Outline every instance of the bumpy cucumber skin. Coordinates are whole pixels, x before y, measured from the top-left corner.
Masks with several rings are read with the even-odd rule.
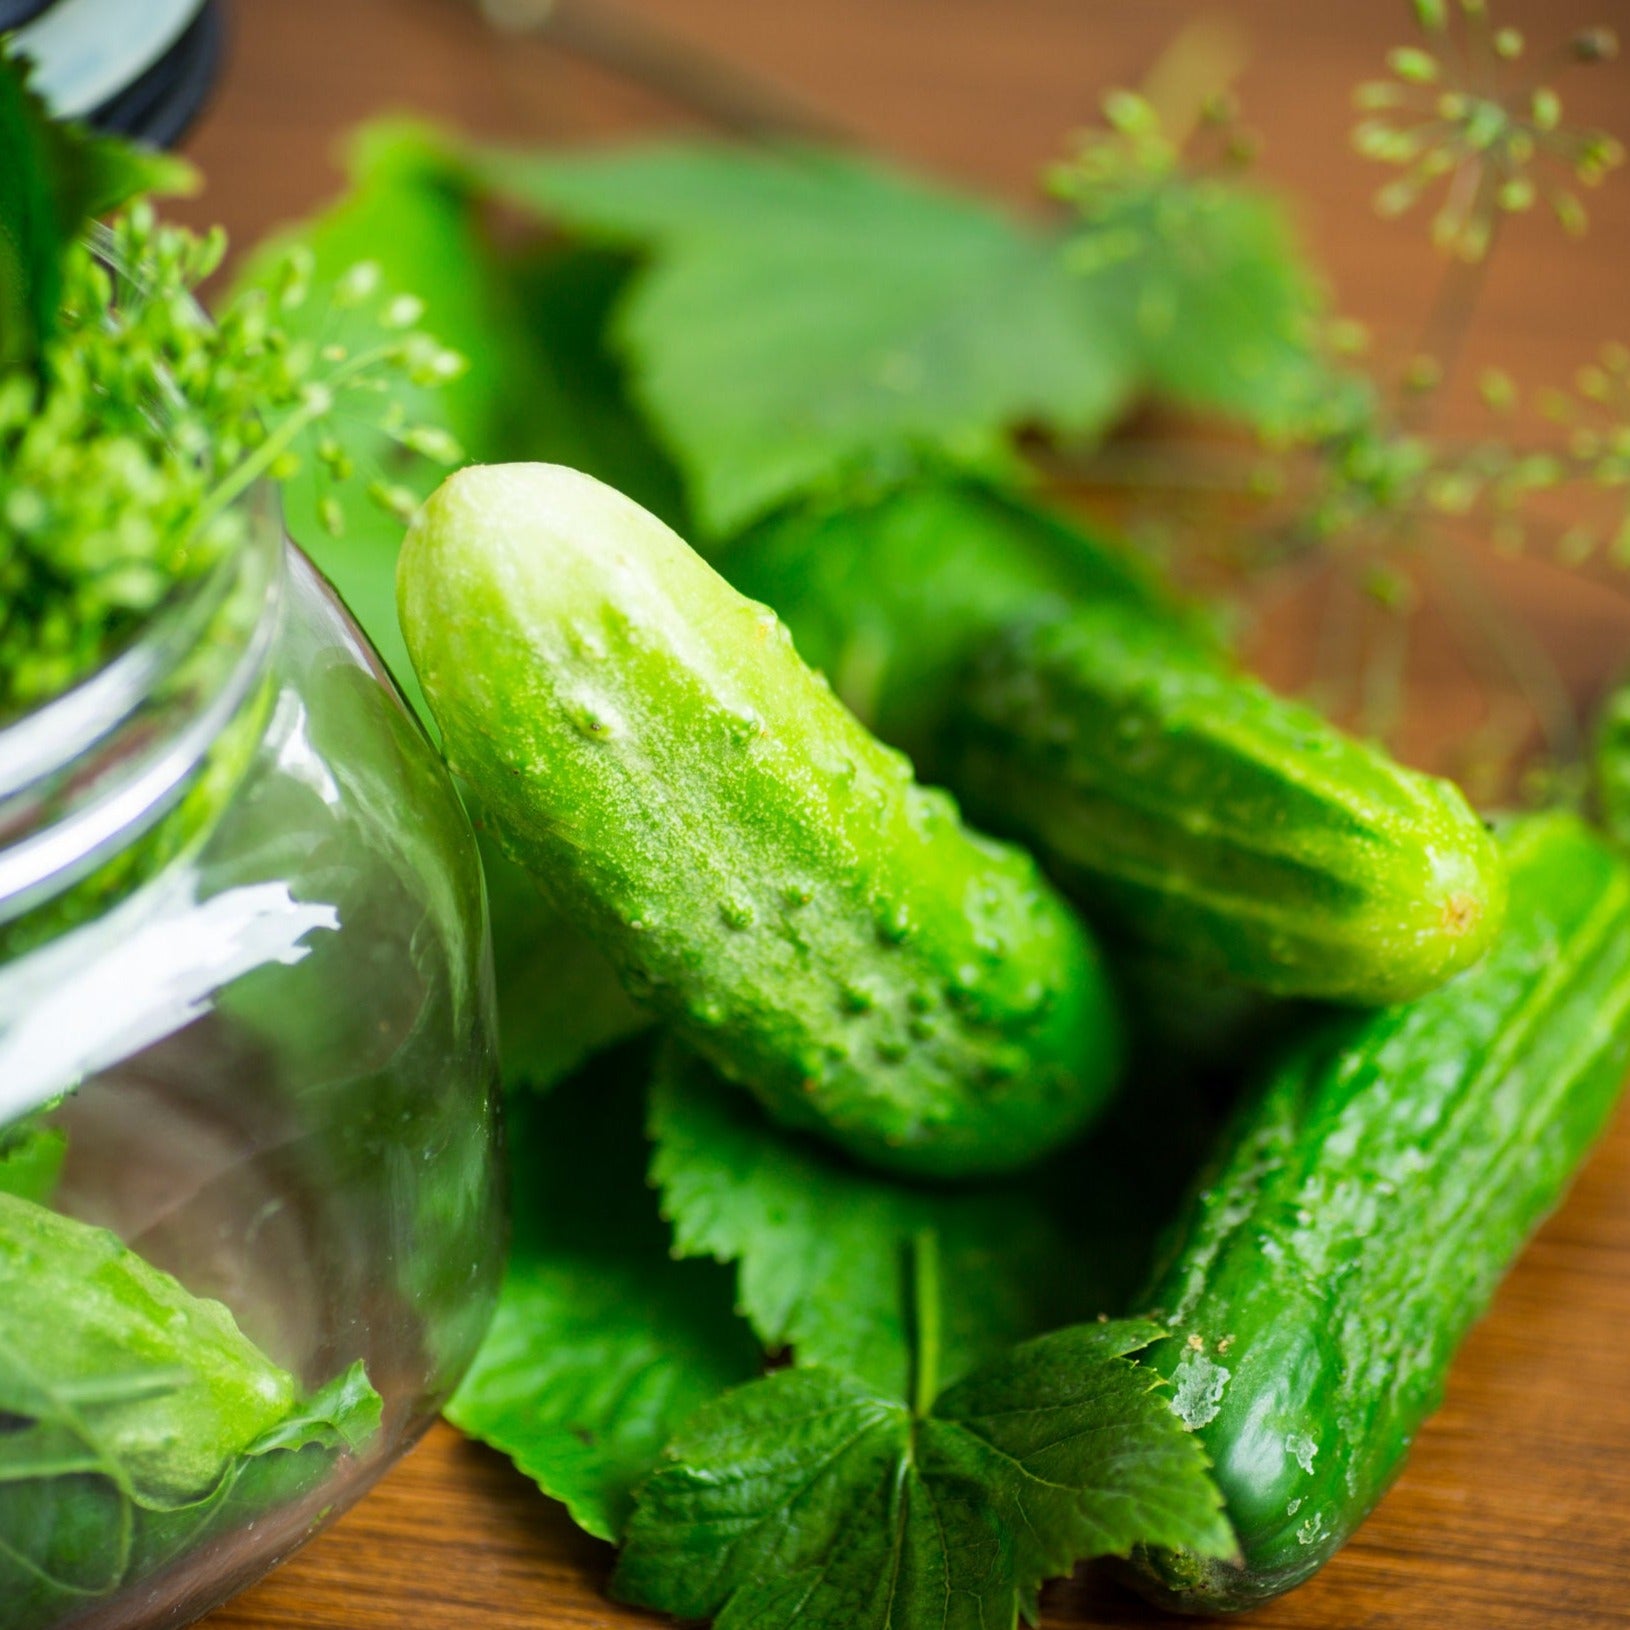
[[[1098,601],[1134,608],[1181,626],[1202,648],[1215,649],[1215,637],[1129,555],[1056,514],[972,479],[914,483],[873,502],[825,510],[804,507],[773,518],[730,547],[719,567],[747,597],[770,604],[787,624],[803,660],[826,674],[840,697],[879,737],[908,754],[921,776],[938,777],[945,730],[964,668],[973,655],[1014,620],[1048,605]]]
[[[774,613],[741,597],[662,523],[608,487],[560,466],[472,467],[448,480],[409,528],[398,577],[406,641],[457,772],[475,786],[511,852],[610,956],[629,990],[785,1124],[827,1135],[864,1159],[920,1175],[950,1177],[1019,1167],[1079,1129],[1108,1095],[1121,1053],[1117,1023],[1092,941],[1024,854],[967,831],[947,794],[917,786],[906,759],[873,738],[799,659]]]
[[[1242,1568],[1169,1552],[1137,1557],[1140,1586],[1165,1605],[1203,1614],[1250,1608],[1308,1579],[1343,1544],[1393,1480],[1420,1425],[1439,1405],[1451,1357],[1536,1225],[1555,1207],[1619,1097],[1630,1061],[1630,869],[1571,815],[1521,820],[1504,837],[1513,894],[1504,934],[1479,968],[1415,1003],[1344,1021],[1295,1052],[1241,1115],[1219,1164],[1203,1183],[1151,1300],[1173,1333],[1152,1360],[1173,1383],[1176,1406],[1211,1453],[1245,1559]]]
[[[1273,994],[1377,1005],[1418,997],[1479,959],[1498,931],[1506,895],[1503,868],[1490,835],[1452,784],[1415,773],[1201,653],[1168,627],[1113,607],[1093,606],[1030,621],[987,647],[968,678],[957,758],[948,779],[975,819],[1030,845],[1050,873],[1104,925],[1199,971],[1213,970]]]

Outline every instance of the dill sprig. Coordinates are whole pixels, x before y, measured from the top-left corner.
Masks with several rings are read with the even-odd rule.
[[[1427,44],[1394,49],[1387,61],[1393,77],[1358,86],[1355,101],[1365,116],[1352,132],[1358,152],[1402,171],[1376,193],[1376,208],[1387,217],[1403,214],[1441,186],[1443,195],[1432,222],[1436,245],[1470,263],[1488,254],[1501,218],[1546,204],[1567,233],[1584,232],[1588,214],[1574,183],[1593,187],[1625,159],[1624,147],[1611,134],[1566,123],[1561,97],[1549,82],[1550,69],[1561,62],[1594,63],[1616,55],[1618,38],[1606,27],[1582,31],[1536,75],[1524,68],[1528,44],[1518,29],[1494,24],[1485,0],[1415,0],[1414,10]]]
[[[192,292],[220,264],[226,241],[219,231],[201,235],[159,221],[149,203],[138,201],[92,243],[78,243],[65,254],[59,319],[35,361],[0,375],[0,717],[56,696],[104,663],[183,585],[196,580],[238,543],[245,522],[238,500],[259,479],[285,480],[310,463],[331,481],[351,475],[327,428],[340,414],[372,416],[403,444],[445,462],[459,457],[446,433],[406,423],[392,404],[405,387],[440,384],[460,371],[462,360],[419,330],[419,302],[383,291],[376,268],[363,265],[344,280],[334,299],[352,310],[347,344],[320,345],[293,336],[287,320],[309,296],[310,260],[298,250],[285,255],[267,285],[236,295],[209,319]],[[380,488],[379,501],[399,507],[398,495]]]
[[[1401,171],[1376,197],[1382,215],[1396,216],[1434,195],[1433,243],[1450,258],[1426,321],[1396,368],[1378,365],[1361,326],[1340,318],[1324,323],[1317,361],[1277,418],[1256,420],[1259,445],[1243,449],[1211,440],[1187,447],[1158,439],[1133,458],[1111,445],[1083,469],[1120,485],[1117,470],[1157,493],[1169,537],[1179,493],[1192,495],[1175,539],[1179,558],[1215,584],[1218,569],[1258,600],[1311,576],[1323,585],[1327,623],[1319,648],[1332,662],[1320,689],[1371,733],[1386,737],[1402,720],[1413,614],[1431,601],[1488,693],[1488,729],[1468,741],[1468,768],[1503,776],[1523,739],[1516,715],[1536,724],[1553,761],[1566,762],[1578,747],[1578,722],[1554,662],[1525,623],[1490,592],[1474,562],[1479,549],[1540,554],[1568,569],[1630,565],[1630,348],[1608,343],[1565,389],[1529,390],[1497,368],[1478,381],[1489,420],[1470,437],[1449,437],[1434,428],[1437,408],[1456,374],[1489,259],[1509,220],[1545,203],[1571,235],[1586,226],[1578,189],[1599,185],[1625,158],[1615,136],[1569,123],[1550,80],[1558,67],[1609,60],[1619,44],[1607,27],[1581,31],[1536,65],[1525,38],[1491,18],[1484,0],[1413,0],[1425,41],[1390,53],[1391,80],[1358,87],[1357,150]],[[1161,244],[1180,245],[1194,236],[1194,200],[1214,201],[1238,187],[1233,107],[1219,103],[1209,147],[1204,117],[1168,134],[1145,97],[1118,95],[1054,185],[1079,211],[1083,255],[1154,259]]]

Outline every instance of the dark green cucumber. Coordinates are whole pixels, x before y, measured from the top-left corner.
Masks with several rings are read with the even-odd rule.
[[[906,759],[873,738],[800,660],[773,612],[740,596],[663,524],[612,489],[560,466],[473,467],[451,478],[419,513],[405,543],[399,576],[403,630],[454,768],[474,786],[511,852],[608,954],[630,990],[785,1124],[826,1134],[865,1159],[938,1177],[1017,1167],[1076,1131],[1105,1099],[1119,1060],[1118,1029],[1092,942],[1025,855],[966,830],[946,794],[917,786]]]
[[[1140,1557],[1141,1584],[1166,1604],[1205,1613],[1248,1608],[1307,1579],[1343,1544],[1394,1478],[1420,1425],[1439,1404],[1452,1355],[1536,1225],[1554,1208],[1617,1102],[1630,1060],[1630,869],[1573,816],[1551,815],[1516,822],[1503,839],[1511,871],[1511,908],[1501,937],[1481,966],[1419,1001],[1361,1017],[1348,1015],[1297,1049],[1243,1112],[1217,1165],[1202,1186],[1151,1300],[1173,1335],[1153,1360],[1174,1385],[1174,1407],[1199,1434],[1213,1460],[1240,1543],[1244,1566],[1224,1565],[1173,1552]]]
[[[1504,901],[1503,867],[1485,828],[1453,785],[1412,772],[1205,655],[1166,624],[1099,604],[1034,620],[993,642],[975,665],[965,688],[960,747],[948,779],[975,819],[1029,844],[1052,875],[1105,925],[1198,971],[1215,971],[1278,995],[1378,1004],[1417,997],[1477,960],[1497,932]]]
[[[1215,638],[1129,553],[1054,513],[972,479],[916,482],[871,503],[787,511],[747,535],[725,552],[719,567],[742,593],[772,606],[788,626],[801,657],[828,676],[841,699],[884,740],[906,752],[921,774],[938,775],[938,753],[961,675],[970,658],[1002,629],[1041,606],[1096,600],[1139,609],[1185,628],[1202,648],[1215,648]]]

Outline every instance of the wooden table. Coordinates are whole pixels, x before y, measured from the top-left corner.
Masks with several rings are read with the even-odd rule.
[[[1630,1117],[1625,1117],[1564,1208],[1530,1250],[1457,1363],[1446,1407],[1422,1435],[1407,1473],[1357,1539],[1315,1583],[1256,1616],[1255,1624],[1312,1630],[1505,1630],[1630,1624]],[[887,152],[1019,199],[1067,129],[1088,119],[1104,85],[1137,79],[1191,9],[1181,0],[724,0],[622,0],[677,35],[745,63]],[[413,107],[488,135],[551,142],[698,125],[666,100],[540,43],[495,45],[459,0],[239,0],[233,65],[218,104],[193,143],[211,184],[195,215],[227,221],[240,245],[314,205],[338,184],[333,158],[341,132],[366,115]],[[213,1630],[556,1630],[656,1623],[602,1598],[608,1551],[580,1535],[501,1460],[441,1427],[350,1515],[269,1580],[208,1620]],[[1347,151],[1348,92],[1406,32],[1402,0],[1240,0],[1233,8],[1257,49],[1242,85],[1251,122],[1268,138],[1263,170],[1299,195],[1305,231],[1331,267],[1344,307],[1396,338],[1420,322],[1432,282],[1418,227],[1378,224],[1364,204],[1377,176]],[[1473,365],[1492,353],[1522,378],[1565,380],[1604,337],[1630,338],[1630,177],[1594,200],[1592,238],[1575,248],[1542,221],[1525,223],[1491,275]],[[1570,684],[1593,691],[1624,663],[1629,625],[1621,605],[1554,572],[1532,567],[1515,587],[1558,648]],[[1542,42],[1602,20],[1630,36],[1630,0],[1508,0],[1501,13]],[[1087,1573],[1047,1594],[1047,1624],[1124,1626],[1160,1618]],[[1570,79],[1574,112],[1630,128],[1630,68],[1624,62]],[[1414,733],[1424,742],[1455,728],[1465,683],[1448,674],[1421,690]],[[1297,643],[1287,628],[1268,657]]]

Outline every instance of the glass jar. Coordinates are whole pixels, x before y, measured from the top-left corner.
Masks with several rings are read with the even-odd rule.
[[[79,687],[0,730],[0,1623],[13,1630],[72,1624],[121,1630],[185,1624],[242,1587],[356,1498],[428,1426],[474,1353],[495,1298],[502,1251],[494,1016],[482,877],[471,831],[439,759],[327,585],[285,540],[269,493],[248,500],[245,543],[155,620],[140,641]]]

